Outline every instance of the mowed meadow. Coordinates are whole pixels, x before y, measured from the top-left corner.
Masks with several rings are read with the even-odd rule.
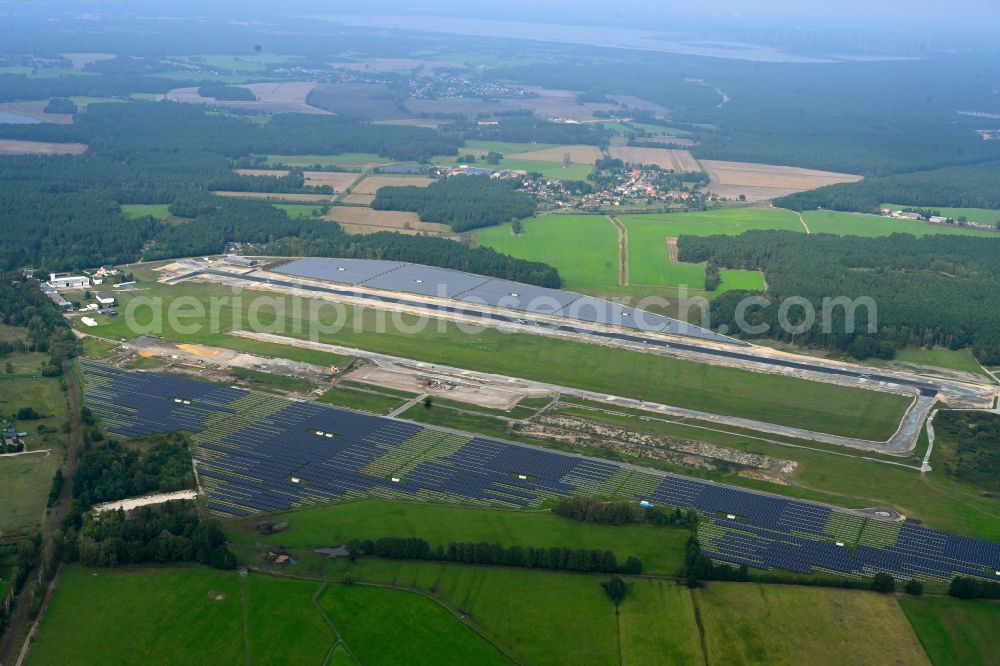
[[[597,666],[698,663],[715,664],[985,664],[998,648],[995,605],[960,601],[945,597],[905,598],[862,591],[741,583],[712,583],[693,591],[668,578],[626,577],[626,595],[617,611],[601,587],[607,576],[510,568],[364,558],[352,564],[338,559],[326,578],[217,571],[200,567],[134,570],[96,570],[73,565],[66,569],[28,655],[28,666],[196,663],[231,664],[349,664],[358,663],[495,664],[514,663],[548,665],[587,663]]]

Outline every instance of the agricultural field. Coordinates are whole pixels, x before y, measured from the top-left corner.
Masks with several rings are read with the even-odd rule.
[[[432,177],[384,174],[372,174],[366,176],[352,188],[349,195],[341,199],[344,203],[370,205],[379,189],[388,186],[410,186],[425,187],[436,181]]]
[[[760,201],[787,195],[792,193],[835,184],[861,180],[860,176],[802,168],[761,164],[712,160],[701,160],[701,165],[711,178],[707,189],[725,198],[736,199],[740,194],[745,195],[748,201]]]
[[[713,664],[838,664],[857,663],[929,664],[928,659],[894,596],[868,592],[836,589],[730,583],[712,583],[695,594],[705,632],[708,663]]]
[[[228,70],[239,73],[252,73],[264,71],[268,65],[280,64],[292,61],[295,57],[276,54],[261,53],[245,54],[246,55],[226,54],[188,55],[172,56],[169,60],[182,63]]]
[[[277,202],[310,204],[328,204],[336,201],[336,195],[330,194],[273,193],[261,192],[226,191],[214,191],[213,194],[219,196],[235,198]]]
[[[165,220],[171,216],[168,204],[124,204],[120,205],[123,216],[132,219],[140,219],[150,217],[161,220]]]
[[[242,580],[238,573],[198,567],[138,571],[134,570],[92,569],[74,566],[65,570],[27,661],[34,665],[59,664],[210,663],[221,665],[251,663],[321,663],[336,643],[336,638],[310,600],[321,588],[317,582],[275,579],[254,575]],[[86,611],[95,599],[101,599],[101,612]],[[87,631],[80,631],[80,616],[87,615]],[[164,655],[176,655],[181,661],[164,662]],[[72,634],[74,641],[63,640]]]
[[[671,527],[613,526],[572,521],[547,511],[506,510],[367,499],[303,509],[270,516],[269,520],[288,523],[288,530],[269,536],[262,536],[255,531],[256,517],[230,523],[230,538],[241,554],[250,559],[260,550],[279,546],[307,554],[316,548],[337,546],[352,539],[376,539],[387,536],[424,538],[434,547],[460,541],[500,543],[506,546],[559,547],[612,550],[621,562],[632,554],[642,560],[644,573],[673,575],[682,567],[686,542],[690,535],[689,530]]]
[[[685,150],[620,146],[614,146],[609,151],[612,158],[619,159],[627,163],[654,164],[666,169],[681,172],[698,172],[702,170],[701,166],[697,160],[692,156],[690,152]]]
[[[890,218],[874,215],[833,211],[806,211],[801,214],[812,233],[829,233],[839,235],[852,235],[868,237],[885,236],[895,233],[907,233],[918,237],[937,234],[954,235],[968,235],[992,238],[1000,238],[1000,234],[994,231],[964,227],[956,225],[934,225],[921,221]]]
[[[344,83],[324,83],[317,86],[308,97],[309,104],[316,108],[339,115],[366,120],[388,120],[409,118],[410,114],[400,109],[395,100],[395,94],[388,86],[380,84],[356,83],[346,82]]]
[[[199,87],[176,88],[167,92],[165,96],[168,101],[199,104],[210,104],[214,107],[218,107],[276,113],[327,114],[325,110],[309,105],[307,99],[316,84],[312,82],[273,82],[271,83],[248,83],[239,86],[249,89],[256,97],[257,101],[225,101],[202,97],[199,93]]]
[[[477,245],[491,247],[499,252],[524,259],[546,262],[559,270],[565,289],[594,293],[618,282],[618,233],[606,216],[580,215],[549,215],[522,221],[522,233],[513,236],[509,224],[477,230],[474,235]]]
[[[311,167],[326,168],[339,168],[359,171],[392,164],[393,160],[387,159],[373,153],[342,153],[334,155],[277,155],[273,154],[265,156],[268,163],[278,167],[290,167],[307,169]]]
[[[935,666],[987,666],[1000,652],[1000,632],[996,631],[1000,623],[1000,603],[985,601],[961,600],[945,597],[909,597],[900,597],[899,603],[931,660]]]
[[[469,628],[464,627],[457,617],[432,599],[417,593],[358,585],[332,585],[325,588],[317,603],[337,628],[338,632],[359,662],[372,664],[409,663],[435,664],[460,663],[489,665],[511,663],[503,653]]]
[[[421,222],[417,213],[398,211],[377,211],[366,207],[352,206],[332,206],[322,219],[339,223],[347,233],[370,233],[380,231],[393,231],[414,234],[418,233],[451,234],[451,229],[447,225],[429,222]]]
[[[358,178],[357,174],[346,172],[316,171],[303,171],[306,186],[329,186],[337,193],[343,192],[351,186]],[[234,172],[240,175],[283,177],[288,175],[288,170],[280,169],[235,169]]]
[[[979,208],[962,208],[931,206],[919,207],[920,208],[937,211],[944,217],[950,217],[956,220],[961,217],[965,217],[969,222],[992,226],[1000,222],[1000,210],[995,210]],[[882,207],[898,210],[909,207],[911,207],[905,204],[882,204]]]
[[[633,224],[646,225],[657,225],[658,233],[673,237],[684,235],[706,236],[713,235],[738,235],[748,230],[771,229],[791,231],[804,231],[795,213],[784,209],[749,207],[740,207],[694,212],[642,215],[622,215],[618,218],[631,230]]]
[[[595,146],[579,145],[565,145],[520,152],[502,153],[506,159],[563,163],[568,155],[570,164],[579,164],[593,166],[602,156],[600,149]]]
[[[30,154],[45,155],[82,155],[87,149],[87,145],[80,143],[61,143],[8,139],[0,139],[0,155],[26,155]]]
[[[676,261],[676,249],[671,250],[671,244],[676,242],[676,236],[670,233],[672,225],[668,222],[664,223],[661,216],[648,216],[632,215],[619,218],[628,231],[628,259],[630,285],[643,285],[685,286],[691,289],[699,290],[704,288],[705,265]],[[724,269],[720,271],[721,282],[716,293],[721,293],[733,289],[764,290],[763,277],[760,273],[742,270]],[[662,217],[675,218],[699,215],[699,212]],[[727,220],[737,220],[739,216],[731,215],[723,216]]]

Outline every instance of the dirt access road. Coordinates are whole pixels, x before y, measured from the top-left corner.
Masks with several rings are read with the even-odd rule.
[[[618,261],[619,283],[622,286],[629,286],[628,257],[628,232],[626,226],[615,216],[608,216],[618,231],[619,242],[618,255]]]

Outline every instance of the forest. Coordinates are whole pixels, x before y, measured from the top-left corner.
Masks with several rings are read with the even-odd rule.
[[[891,202],[918,206],[967,207],[993,209],[1000,209],[1000,161],[988,161],[973,165],[956,166],[866,179],[858,182],[834,185],[794,194],[776,200],[774,205],[799,211],[821,208],[844,211],[877,213],[881,204]]]
[[[524,184],[519,179],[500,179],[482,175],[459,175],[436,181],[427,187],[405,186],[389,186],[380,188],[371,206],[375,210],[407,211],[417,213],[421,221],[448,224],[456,233],[483,227],[501,224],[533,215],[536,209],[536,201],[532,196],[516,190]]]
[[[991,413],[943,410],[935,417],[934,426],[940,448],[939,455],[943,462],[942,468],[948,476],[992,493],[1000,493],[1000,416]]]
[[[238,200],[212,196],[206,189],[211,186],[253,191],[273,183],[231,173],[231,160],[254,153],[373,152],[399,159],[414,159],[431,154],[456,152],[459,141],[425,128],[369,125],[326,116],[278,115],[262,128],[235,117],[214,115],[192,105],[139,103],[92,104],[74,125],[0,126],[0,136],[51,141],[80,141],[91,146],[83,156],[34,156],[0,157],[0,222],[7,234],[0,248],[0,270],[28,266],[45,271],[67,270],[113,263],[221,253],[229,241],[253,244],[260,253],[311,254],[396,259],[452,268],[551,287],[561,285],[557,271],[541,263],[517,260],[483,248],[474,248],[440,238],[419,238],[386,233],[363,236],[347,235],[335,223],[303,218],[293,220],[267,202]],[[120,203],[168,203],[173,214],[189,220],[179,225],[148,218],[128,219],[121,214]],[[295,171],[276,185],[289,191],[324,191],[306,187]],[[523,198],[504,191],[490,201],[518,201],[511,215],[526,209]]]
[[[905,346],[944,346],[954,349],[970,346],[983,365],[1000,365],[1000,294],[994,286],[1000,267],[1000,239],[934,235],[917,238],[903,233],[880,238],[839,237],[821,234],[806,235],[779,231],[751,231],[739,236],[679,237],[679,260],[690,262],[713,261],[722,267],[764,271],[770,306],[749,308],[746,323],[767,325],[765,336],[846,352],[860,359],[872,356],[892,357],[893,350]],[[817,315],[812,326],[798,333],[786,332],[779,326],[778,311],[781,300],[801,296],[811,303]],[[725,325],[739,336],[755,337],[748,333],[740,333],[736,308],[747,292],[737,291],[724,293],[711,303],[712,327]],[[857,308],[857,318],[852,328],[842,307],[833,308],[826,320],[823,316],[823,298],[872,298],[878,308],[870,314],[867,307]],[[790,308],[788,315],[792,325],[804,322],[801,308]],[[869,320],[876,330],[872,334],[868,329]]]

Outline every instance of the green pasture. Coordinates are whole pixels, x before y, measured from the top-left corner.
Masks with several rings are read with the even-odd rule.
[[[935,666],[985,666],[991,663],[1000,652],[1000,606],[997,602],[971,600],[960,600],[948,597],[907,597],[899,598],[899,603],[931,660]]]
[[[806,211],[801,213],[812,233],[827,233],[839,235],[852,235],[868,237],[886,236],[895,233],[907,233],[919,237],[929,235],[970,235],[994,238],[1000,238],[1000,234],[996,232],[952,225],[934,225],[920,221],[889,218],[875,215],[822,210],[823,211]]]
[[[479,230],[474,233],[477,245],[491,247],[499,252],[527,260],[543,261],[557,268],[567,290],[594,291],[618,284],[618,233],[609,218],[599,215],[549,215],[522,221],[522,232],[513,236],[509,224]]]
[[[644,572],[672,575],[681,568],[689,532],[680,528],[637,526],[611,526],[577,522],[557,516],[549,511],[526,511],[460,507],[437,504],[369,499],[297,510],[272,516],[269,520],[288,523],[289,529],[272,536],[261,536],[254,530],[258,517],[230,524],[230,537],[243,553],[279,545],[308,552],[315,548],[336,546],[353,539],[376,539],[387,536],[425,538],[434,547],[460,541],[500,543],[506,546],[557,547],[612,550],[621,562],[633,554],[643,561]]]
[[[122,204],[120,207],[123,216],[133,219],[139,219],[147,217],[151,217],[162,220],[167,218],[171,215],[168,204]]]

